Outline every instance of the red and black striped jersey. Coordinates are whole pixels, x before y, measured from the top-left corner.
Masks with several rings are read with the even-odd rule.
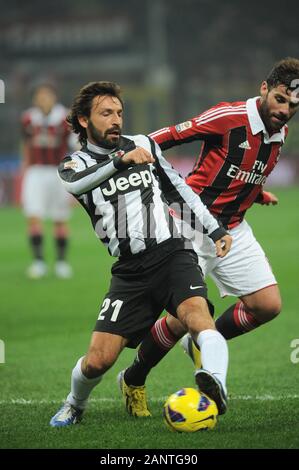
[[[278,132],[269,136],[258,111],[259,97],[249,99],[245,102],[222,102],[196,117],[177,125],[163,128],[149,135],[160,145],[162,150],[185,143],[197,140],[203,141],[200,153],[191,172],[186,180],[193,190],[200,195],[201,199],[213,214],[228,228],[232,228],[240,223],[243,219],[247,209],[253,204],[260,194],[267,177],[272,171],[279,159],[280,151],[287,133],[287,125]]]
[[[28,146],[29,164],[52,165],[58,166],[60,162],[67,152],[69,148],[69,141],[71,133],[70,129],[66,121],[68,111],[62,104],[55,104],[50,113],[46,115],[37,107],[33,107],[24,112],[21,119],[23,137]]]

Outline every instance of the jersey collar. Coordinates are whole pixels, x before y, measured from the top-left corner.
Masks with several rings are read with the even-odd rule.
[[[285,137],[285,125],[279,131],[275,133],[270,136],[269,135],[268,131],[267,131],[258,111],[257,106],[257,100],[261,98],[259,96],[257,97],[251,98],[246,101],[246,108],[251,129],[253,135],[257,134],[262,131],[264,135],[264,143],[268,144],[269,143],[277,142],[284,143]]]
[[[96,145],[91,143],[92,142],[87,141],[87,149],[94,153],[101,155],[107,155],[115,151],[115,147],[114,149],[110,149],[104,148],[97,146]]]

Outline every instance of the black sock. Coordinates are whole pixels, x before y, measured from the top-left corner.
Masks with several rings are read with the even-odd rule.
[[[34,258],[39,260],[43,260],[43,235],[39,234],[35,235],[31,235],[29,236],[29,240],[33,254]]]
[[[142,342],[133,363],[125,372],[124,378],[127,385],[140,386],[144,385],[147,376],[152,368],[157,365],[177,342],[179,338],[175,337],[169,328],[166,321],[166,317],[157,321],[148,334]],[[159,325],[160,330],[160,335],[157,337],[157,325]]]
[[[57,255],[57,260],[60,261],[64,261],[66,255],[66,251],[68,247],[68,238],[64,237],[56,237],[55,239]]]

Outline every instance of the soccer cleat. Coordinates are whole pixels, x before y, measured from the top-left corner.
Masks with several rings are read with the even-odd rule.
[[[130,386],[125,383],[124,377],[125,369],[118,374],[117,379],[121,392],[124,398],[127,412],[131,415],[137,417],[148,417],[152,415],[148,409],[146,398],[146,393],[145,386]]]
[[[31,279],[39,279],[44,277],[47,273],[47,267],[44,261],[42,260],[35,260],[29,267],[27,270],[27,276]]]
[[[50,421],[50,425],[53,427],[63,427],[78,423],[80,422],[82,418],[83,410],[77,408],[67,402],[64,403],[64,404],[59,410],[52,418]]]
[[[211,373],[204,369],[196,370],[195,376],[195,380],[200,391],[206,395],[213,400],[214,400],[217,406],[219,415],[221,415],[225,413],[227,409],[227,398],[224,390],[219,380]]]
[[[181,345],[185,353],[190,357],[194,364],[196,368],[196,369],[200,369],[202,367],[201,360],[201,354],[200,350],[196,346],[190,334],[188,333],[183,336],[183,337],[180,342]]]
[[[73,273],[72,270],[71,266],[66,262],[64,261],[57,261],[55,265],[55,273],[58,278],[63,279],[69,279],[71,278]]]

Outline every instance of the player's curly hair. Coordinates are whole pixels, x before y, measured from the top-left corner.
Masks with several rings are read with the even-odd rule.
[[[299,73],[299,60],[291,57],[287,57],[276,63],[268,75],[266,79],[267,84],[269,90],[279,85],[286,85],[287,91],[291,91],[298,87]]]
[[[79,140],[81,144],[85,144],[87,140],[87,136],[86,129],[81,126],[78,119],[79,116],[90,117],[91,109],[92,105],[92,101],[95,96],[102,96],[109,95],[118,98],[123,107],[123,102],[120,96],[121,92],[120,86],[113,82],[103,81],[99,81],[97,82],[91,82],[87,84],[81,88],[78,94],[75,98],[71,108],[70,112],[67,117],[67,121],[71,127],[74,133],[79,134]]]

